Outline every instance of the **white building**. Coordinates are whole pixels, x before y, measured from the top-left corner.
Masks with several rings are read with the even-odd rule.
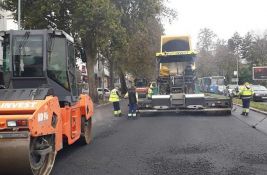
[[[17,24],[14,21],[13,17],[12,12],[6,11],[0,8],[0,31],[4,31],[14,29],[12,30],[17,30],[18,28]],[[3,64],[3,53],[2,42],[2,38],[0,38],[0,68]],[[1,3],[3,1],[1,0],[0,0]]]
[[[12,12],[8,11],[6,11],[0,8],[0,31],[11,30],[11,29],[16,30],[18,29],[17,23],[14,22],[13,16]]]
[[[94,67],[94,72],[95,78],[97,85],[97,87],[102,87],[103,84],[104,86],[104,88],[109,88],[110,82],[109,83],[110,79],[109,81],[110,74],[108,68],[105,66],[103,66],[102,62],[97,61]],[[77,63],[78,67],[82,77],[81,76],[82,83],[88,83],[88,79],[87,72],[86,64],[84,63],[80,60],[78,60]],[[104,78],[103,80],[101,79]]]

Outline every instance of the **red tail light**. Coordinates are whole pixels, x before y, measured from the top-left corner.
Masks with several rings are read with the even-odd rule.
[[[7,121],[7,126],[10,127],[24,127],[28,126],[28,121],[26,120],[9,120],[11,121]]]
[[[28,125],[28,121],[26,120],[17,120],[16,124],[17,122],[17,126],[27,126]]]

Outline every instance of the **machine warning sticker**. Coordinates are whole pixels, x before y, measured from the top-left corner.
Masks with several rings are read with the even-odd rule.
[[[35,108],[38,103],[39,102],[3,102],[5,103],[0,103],[0,108],[4,109],[8,109],[23,108]]]
[[[48,113],[46,112],[42,113],[38,113],[38,122],[42,122],[48,120]]]

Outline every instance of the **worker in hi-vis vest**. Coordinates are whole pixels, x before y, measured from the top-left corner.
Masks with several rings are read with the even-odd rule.
[[[120,102],[120,95],[118,91],[119,88],[117,87],[115,87],[111,92],[110,94],[109,101],[113,103],[114,111],[114,116],[121,116]]]
[[[242,100],[243,106],[243,110],[241,114],[242,115],[243,115],[247,116],[249,112],[250,102],[250,101],[252,97],[254,92],[253,91],[250,86],[250,84],[246,82],[242,88],[241,88],[239,93],[240,97]]]
[[[138,96],[138,92],[137,94],[136,89],[133,85],[131,88],[129,88],[127,93],[125,94],[124,98],[128,98],[129,100],[129,105],[128,103],[129,108],[128,117],[134,117],[138,116],[136,114],[137,108]]]

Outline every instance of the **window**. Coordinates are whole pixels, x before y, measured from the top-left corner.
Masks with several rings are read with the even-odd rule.
[[[211,84],[214,85],[224,85],[224,79],[222,78],[214,78],[213,80],[212,78]]]
[[[9,35],[6,35],[4,38],[4,40],[2,44],[3,48],[3,73],[4,77],[3,75],[5,86],[8,87],[9,85],[9,83],[8,83],[10,79],[11,74],[10,71],[11,56],[10,47],[10,42]]]
[[[267,89],[266,87],[262,86],[252,86],[252,89],[256,91],[266,91]]]
[[[73,97],[74,96],[78,96],[78,91],[77,84],[75,76],[76,70],[75,68],[76,64],[74,49],[74,47],[72,43],[68,43],[68,66],[69,74],[70,84]]]
[[[4,65],[3,64],[2,60],[3,62],[3,50],[4,52],[2,41],[2,37],[0,37],[0,66]]]
[[[42,77],[43,75],[43,37],[41,36],[32,36],[26,33],[25,36],[14,36],[13,41],[12,55],[13,65],[13,76],[16,77]]]
[[[147,81],[144,79],[135,79],[135,86],[138,87],[143,87],[147,85]]]
[[[48,46],[48,51],[49,49],[48,56],[48,60],[47,73],[49,77],[63,87],[68,90],[70,90],[69,84],[68,81],[67,69],[66,56],[66,42],[65,38],[50,38],[50,40]]]

